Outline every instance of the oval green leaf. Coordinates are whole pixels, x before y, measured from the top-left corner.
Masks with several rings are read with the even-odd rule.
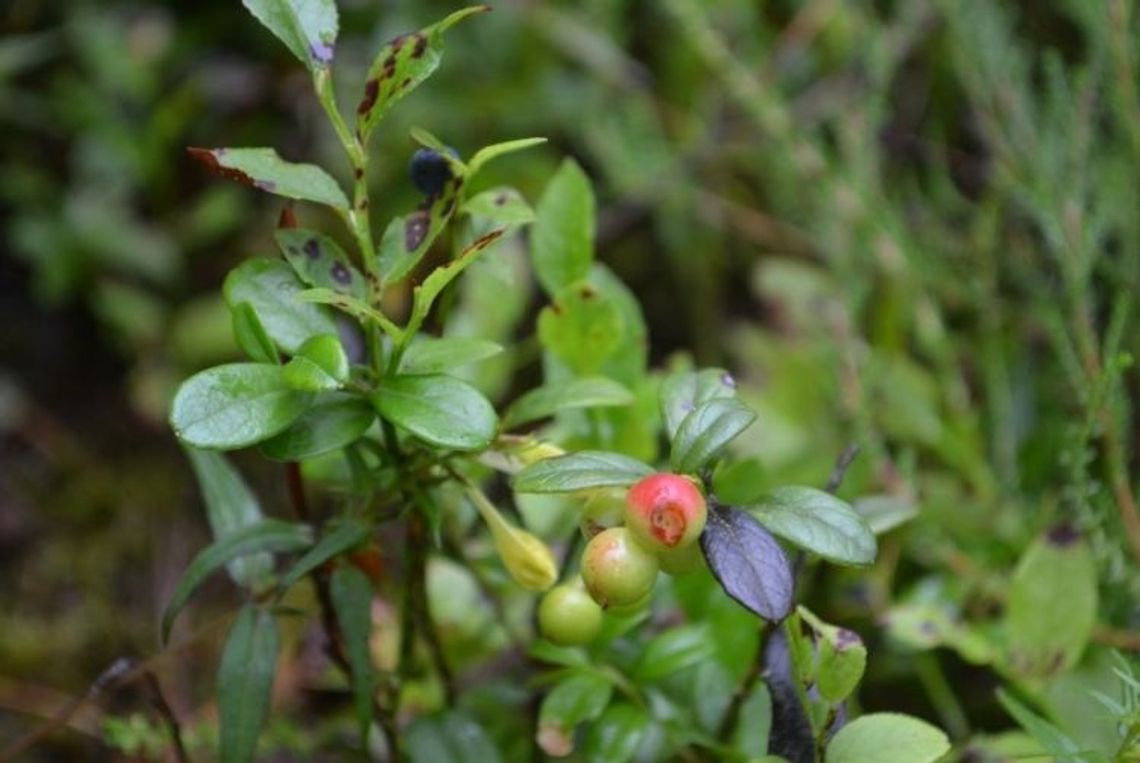
[[[685,418],[676,432],[672,443],[671,464],[674,471],[682,473],[695,474],[756,420],[756,415],[754,411],[734,397],[727,397],[710,400],[702,404]]]
[[[408,348],[401,359],[400,372],[406,374],[423,374],[447,371],[495,356],[503,351],[502,345],[489,340],[471,337],[449,337],[435,338],[423,337],[415,340]]]
[[[850,505],[826,492],[806,487],[784,487],[772,492],[768,500],[748,508],[749,512],[774,534],[804,549],[836,563],[852,565],[867,565],[873,563],[877,552],[876,538],[867,523]]]
[[[362,398],[345,394],[331,394],[321,398],[284,431],[261,443],[260,450],[266,456],[277,461],[298,461],[315,457],[351,444],[363,436],[375,420],[375,410],[368,401]]]
[[[562,410],[581,408],[604,407],[628,405],[634,401],[633,395],[623,385],[604,377],[586,377],[545,385],[534,389],[518,398],[510,407],[504,417],[504,426],[509,428],[550,416]]]
[[[292,355],[310,337],[321,334],[336,334],[336,327],[331,315],[325,308],[302,300],[300,296],[304,287],[287,263],[265,258],[258,258],[247,261],[229,273],[223,286],[225,300],[231,308],[243,302],[251,304],[266,332],[281,349]]]
[[[537,206],[537,218],[532,228],[531,249],[535,273],[544,290],[553,298],[570,285],[586,277],[593,259],[596,202],[590,181],[579,165],[572,159],[566,159],[546,188]]]
[[[515,476],[513,483],[514,491],[522,493],[562,493],[602,487],[620,487],[632,485],[639,480],[654,473],[651,467],[638,460],[621,454],[598,451],[582,451],[576,453],[540,460],[526,467]]]
[[[842,728],[835,736],[827,747],[825,759],[827,763],[933,763],[951,750],[949,740],[943,732],[927,723],[914,717],[892,713],[877,713],[860,717]]]
[[[493,407],[479,391],[467,383],[443,374],[401,375],[384,378],[372,398],[372,402],[383,417],[432,445],[458,450],[477,450],[487,447],[495,435],[498,421]]]
[[[181,385],[172,404],[170,422],[177,436],[186,443],[198,447],[224,450],[241,448],[264,440],[287,428],[305,411],[310,401],[310,395],[296,391],[287,384],[282,367],[268,364],[239,363],[214,367],[192,376]]]

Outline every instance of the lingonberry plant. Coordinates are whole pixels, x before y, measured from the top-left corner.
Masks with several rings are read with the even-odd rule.
[[[728,445],[757,419],[723,369],[649,371],[644,324],[636,299],[593,255],[595,200],[586,175],[571,161],[564,162],[533,211],[519,192],[506,187],[470,192],[489,160],[543,142],[532,138],[491,145],[465,159],[426,131],[417,130],[409,178],[425,199],[374,237],[368,180],[369,139],[385,113],[438,68],[444,31],[487,7],[470,7],[384,45],[368,71],[351,126],[342,116],[332,87],[338,20],[332,0],[245,0],[245,5],[309,70],[317,97],[346,153],[354,177],[351,199],[325,169],[285,161],[271,148],[190,149],[212,171],[272,194],[329,208],[343,221],[354,246],[349,254],[333,236],[303,227],[289,201],[275,235],[281,258],[249,260],[232,271],[223,284],[236,338],[251,360],[209,368],[182,383],[169,418],[197,474],[216,541],[194,559],[171,597],[161,625],[165,640],[189,599],[210,574],[224,567],[247,596],[227,635],[217,674],[220,758],[227,761],[253,760],[267,714],[286,618],[296,616],[301,581],[311,580],[329,655],[351,689],[361,748],[386,759],[487,761],[513,757],[520,737],[533,736],[546,753],[612,761],[706,755],[730,759],[777,755],[792,761],[928,761],[949,750],[945,735],[917,719],[874,713],[847,723],[846,703],[861,678],[868,654],[859,637],[795,606],[795,569],[818,557],[841,565],[868,565],[876,555],[876,539],[861,515],[826,491],[790,486],[746,506],[729,506]],[[528,267],[550,301],[536,318],[544,381],[497,411],[487,396],[494,379],[470,369],[505,352],[524,309],[501,321],[503,303],[524,305],[529,289]],[[472,632],[458,648],[438,626],[429,561],[451,559],[437,574],[473,582],[495,604],[498,641]],[[464,661],[511,649],[529,656],[541,697],[517,699],[518,689],[494,698],[497,715],[479,715],[479,683],[455,679]],[[243,479],[219,452],[251,447],[283,466],[296,520],[266,518]],[[385,299],[414,281],[406,316]],[[713,580],[742,608],[711,606]],[[650,612],[662,600],[685,615],[654,620]],[[528,261],[516,257],[523,226],[530,226]],[[455,626],[460,633],[477,612],[464,609]],[[567,550],[560,566],[545,537]],[[512,493],[521,517],[500,510]],[[670,452],[657,459],[661,430]],[[794,565],[778,538],[797,550]],[[397,576],[384,560],[401,557]]]

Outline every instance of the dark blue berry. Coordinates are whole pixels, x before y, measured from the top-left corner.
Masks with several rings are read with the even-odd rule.
[[[410,162],[409,171],[412,182],[420,192],[427,196],[434,196],[439,194],[443,189],[446,183],[453,177],[451,168],[446,159],[437,151],[426,148],[421,148],[414,153]],[[457,155],[453,149],[447,149],[450,154]]]

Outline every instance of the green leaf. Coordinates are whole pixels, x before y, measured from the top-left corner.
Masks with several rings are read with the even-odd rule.
[[[242,478],[224,456],[216,452],[194,448],[186,448],[186,452],[196,476],[206,508],[208,520],[215,539],[220,540],[243,528],[258,523],[263,517],[259,503]],[[227,565],[228,573],[237,584],[246,588],[252,588],[266,578],[273,570],[273,559],[270,554],[257,553],[235,559]]]
[[[852,631],[825,623],[804,607],[800,606],[797,610],[799,617],[810,626],[815,635],[812,640],[818,656],[814,669],[810,674],[822,698],[833,704],[839,704],[852,693],[861,679],[866,667],[867,651],[860,637]],[[809,657],[812,648],[808,643]]]
[[[222,763],[245,763],[254,759],[260,732],[268,713],[279,645],[276,623],[271,613],[247,604],[239,613],[231,628],[222,654],[217,677],[217,697],[219,720],[219,758]]]
[[[282,578],[280,584],[281,590],[287,590],[312,571],[328,560],[361,544],[368,539],[372,528],[357,519],[349,518],[340,522],[329,532],[323,535],[320,541],[299,558]]]
[[[336,334],[336,325],[327,310],[301,300],[303,286],[286,262],[262,258],[247,261],[229,273],[223,287],[226,302],[233,309],[244,301],[252,306],[265,330],[277,345],[291,355],[310,337],[321,334]]]
[[[652,468],[640,461],[620,454],[596,451],[582,451],[553,458],[544,459],[531,464],[518,473],[513,480],[514,491],[522,493],[562,493],[602,487],[626,487],[655,472]]]
[[[998,700],[1008,713],[1040,744],[1044,751],[1050,754],[1060,763],[1094,763],[1094,761],[1104,760],[1103,756],[1089,755],[1082,755],[1080,745],[1056,726],[1040,716],[1019,702],[1005,690],[999,689],[997,693]]]
[[[826,763],[932,763],[950,751],[950,742],[942,731],[919,719],[895,713],[876,713],[859,718],[840,729],[828,745],[825,758]]]
[[[1010,650],[1010,664],[1020,674],[1030,676],[1050,676],[1064,671],[1076,663],[1087,645],[1096,619],[1098,586],[1095,563],[1088,545],[1074,528],[1065,524],[1055,527],[1036,541],[1025,551],[1011,579],[1004,626]]]
[[[409,727],[406,734],[407,753],[412,763],[468,763],[473,760],[482,763],[499,763],[503,758],[482,727],[462,712],[449,711],[434,715],[420,715]]]
[[[296,551],[312,544],[312,534],[308,526],[271,519],[266,519],[254,524],[246,526],[206,547],[191,562],[171,597],[162,618],[162,641],[167,641],[172,623],[193,594],[206,578],[220,567],[239,557],[259,551],[280,552]]]
[[[512,404],[504,416],[504,427],[509,428],[549,416],[566,409],[630,405],[635,398],[623,385],[604,377],[584,377],[538,387],[523,395]]]
[[[857,498],[853,503],[854,510],[863,517],[873,532],[877,535],[881,535],[909,521],[918,515],[918,508],[912,500],[901,497],[883,494],[867,496]]]
[[[535,273],[544,290],[553,298],[570,285],[583,279],[588,275],[593,258],[593,242],[595,230],[595,199],[589,179],[574,160],[566,159],[546,188],[537,206],[537,219],[532,229],[531,248]]]
[[[285,44],[294,55],[312,71],[332,65],[338,29],[337,9],[334,0],[242,0],[244,6],[265,26]]]
[[[445,226],[455,210],[464,178],[457,172],[439,194],[429,198],[418,208],[409,214],[392,219],[382,237],[377,255],[379,272],[382,286],[398,282],[410,273],[423,257]]]
[[[602,714],[612,697],[613,687],[609,680],[594,673],[576,673],[555,686],[542,702],[539,713],[538,741],[547,754],[558,757],[568,754],[573,750],[572,730],[580,723],[596,718]]]
[[[335,308],[352,316],[366,326],[372,324],[379,326],[385,333],[395,340],[402,338],[404,334],[403,330],[380,312],[359,299],[327,289],[315,288],[300,292],[297,296],[302,302],[325,304]]]
[[[543,309],[538,318],[537,331],[541,344],[579,375],[595,374],[621,346],[624,325],[621,312],[614,302],[588,283],[580,282],[571,285],[562,291],[551,305]]]
[[[405,374],[422,374],[449,371],[497,355],[503,351],[503,347],[495,342],[473,337],[446,337],[438,338],[420,337],[413,341],[401,358],[400,371]]]
[[[176,434],[182,441],[198,447],[227,450],[244,447],[264,440],[287,428],[305,411],[310,401],[310,395],[292,390],[286,382],[282,367],[268,364],[238,363],[206,369],[183,382],[176,394],[171,409],[170,422]]]
[[[661,408],[667,434],[670,440],[674,439],[683,421],[700,406],[714,399],[731,398],[736,396],[736,382],[724,369],[712,368],[695,372],[691,371],[677,372],[667,377],[662,383],[660,392]]]
[[[188,149],[192,156],[216,174],[282,197],[314,202],[347,211],[350,206],[347,198],[338,183],[319,166],[309,164],[289,162],[282,159],[273,148],[222,148],[208,149],[192,147]]]
[[[702,404],[685,418],[676,433],[672,443],[671,464],[674,472],[695,474],[756,420],[756,413],[742,402],[733,397],[713,399]]]
[[[367,298],[368,286],[364,277],[352,264],[348,256],[332,238],[318,232],[304,229],[283,228],[276,231],[275,238],[285,258],[302,282],[312,287],[327,288],[362,300]]]
[[[230,307],[231,311],[233,331],[235,339],[244,352],[255,362],[276,364],[280,363],[279,353],[257,315],[252,303],[247,302],[238,302]]]
[[[357,396],[344,394],[332,394],[321,397],[286,430],[261,443],[260,447],[261,453],[272,459],[282,461],[301,461],[347,446],[362,437],[376,419],[375,410],[368,401]]]
[[[651,720],[646,711],[627,703],[614,703],[607,708],[598,719],[588,727],[582,751],[589,763],[626,763],[631,760],[648,732]]]
[[[364,573],[351,565],[340,565],[333,572],[330,585],[330,591],[338,623],[344,636],[345,646],[350,667],[355,708],[363,745],[367,746],[367,738],[372,719],[373,697],[377,689],[378,679],[372,660],[369,642],[372,629],[372,585]]]
[[[283,368],[283,374],[286,382],[292,389],[304,392],[320,392],[336,390],[342,385],[317,364],[305,357],[299,355],[291,359]]]
[[[402,375],[385,377],[372,397],[372,402],[383,417],[432,445],[458,450],[478,450],[487,447],[495,436],[497,419],[494,408],[478,390],[464,382],[442,374]]]
[[[633,675],[638,681],[645,682],[657,681],[698,664],[712,657],[716,653],[717,644],[708,627],[704,625],[689,625],[671,628],[656,636],[645,646],[634,670]]]
[[[794,592],[794,581],[791,567],[782,549],[772,536],[749,514],[731,507],[710,507],[706,527],[700,538],[701,547],[711,572],[727,594],[747,609],[764,619],[775,622],[782,620],[791,612]]]
[[[813,553],[840,564],[865,565],[873,563],[877,552],[876,540],[869,526],[847,503],[823,491],[805,487],[785,487],[773,491],[767,501],[747,508],[769,531]]]
[[[311,337],[296,351],[296,357],[305,359],[311,362],[338,384],[346,382],[349,378],[350,366],[348,358],[338,337],[332,334],[325,334]]]
[[[468,163],[468,177],[473,178],[482,167],[495,158],[514,152],[545,143],[547,139],[543,137],[531,137],[502,142],[481,148],[472,156]]]
[[[463,204],[461,211],[466,214],[485,218],[495,225],[507,227],[515,227],[532,223],[536,219],[533,211],[519,192],[512,188],[504,186],[484,191],[472,197]]]
[[[469,16],[489,10],[489,6],[481,5],[462,9],[451,14],[441,21],[418,32],[399,36],[386,44],[379,52],[368,71],[364,94],[357,108],[357,131],[365,143],[375,126],[392,105],[412,91],[438,68],[443,52],[442,34],[449,28]]]
[[[404,330],[411,336],[418,332],[427,316],[434,301],[446,287],[477,259],[479,255],[498,240],[504,233],[506,229],[495,229],[481,236],[468,245],[451,261],[433,271],[414,289],[412,313]]]
[[[734,748],[748,759],[763,755],[769,746],[769,738],[773,721],[773,703],[770,691],[764,681],[758,681],[745,701],[740,712],[741,721],[735,728],[732,741]]]

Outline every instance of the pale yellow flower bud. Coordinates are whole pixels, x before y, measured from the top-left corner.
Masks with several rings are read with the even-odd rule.
[[[469,488],[468,494],[490,529],[496,550],[511,577],[523,588],[532,591],[546,591],[557,581],[558,571],[552,552],[538,537],[507,522],[481,491],[476,488]]]

